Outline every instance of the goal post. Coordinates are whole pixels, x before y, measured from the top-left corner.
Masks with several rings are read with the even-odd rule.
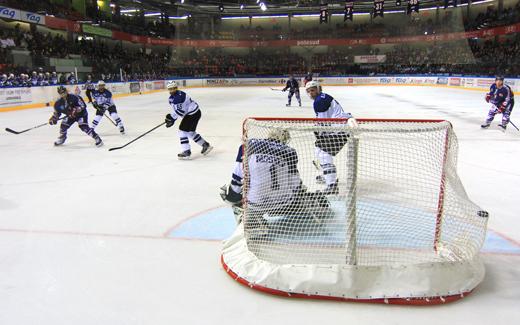
[[[346,119],[282,118],[247,118],[243,125],[243,161],[244,177],[242,222],[223,246],[222,263],[227,273],[240,283],[261,291],[286,296],[402,304],[435,304],[456,300],[468,294],[482,281],[485,271],[479,253],[485,238],[488,215],[468,198],[456,170],[458,144],[450,122],[436,120],[358,119],[356,127],[349,125]]]

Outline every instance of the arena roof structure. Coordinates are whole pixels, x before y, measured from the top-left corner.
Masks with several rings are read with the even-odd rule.
[[[122,10],[141,9],[147,12],[167,12],[174,15],[193,14],[203,14],[227,16],[269,15],[278,14],[318,14],[322,6],[326,5],[330,14],[344,14],[345,0],[294,0],[290,1],[284,0],[212,0],[208,1],[200,0],[119,0]],[[363,0],[361,1],[354,1],[354,12],[363,13],[373,12],[374,0]],[[400,1],[390,0],[386,0],[384,6],[385,12],[392,11],[405,11],[408,2],[405,0]],[[420,9],[444,7],[445,0],[422,0],[420,3]],[[457,0],[459,5],[466,5],[469,3],[479,3],[485,1]]]

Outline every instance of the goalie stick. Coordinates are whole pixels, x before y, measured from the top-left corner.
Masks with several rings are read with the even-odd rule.
[[[123,146],[110,148],[109,151],[119,150],[120,149],[124,148],[134,142],[138,140],[148,134],[160,127],[166,124],[166,122],[164,122],[158,125],[146,132],[129,142],[124,145]]]
[[[15,134],[19,134],[27,132],[31,130],[39,128],[45,126],[45,125],[49,125],[49,122],[48,122],[41,124],[21,131],[16,131],[10,128],[5,128],[5,131]],[[61,120],[65,118],[67,116],[64,116],[60,118],[57,120]]]

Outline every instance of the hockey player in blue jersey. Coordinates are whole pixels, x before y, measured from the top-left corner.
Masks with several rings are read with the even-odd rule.
[[[282,91],[284,92],[288,90],[289,90],[288,97],[288,102],[285,106],[291,106],[291,102],[293,95],[295,95],[300,107],[301,107],[301,101],[298,81],[291,75],[289,79],[286,84],[286,86]]]
[[[311,217],[318,222],[332,214],[328,200],[321,192],[308,192],[302,183],[297,166],[298,162],[298,156],[296,150],[287,144],[291,137],[287,130],[279,129],[274,129],[269,134],[267,139],[250,139],[246,146],[246,155],[244,155],[244,145],[239,147],[230,186],[225,185],[221,189],[221,196],[223,200],[237,207],[242,206],[244,168],[243,163],[244,156],[248,158],[248,181],[246,202],[249,213],[245,221],[244,227],[246,231],[266,231],[267,222],[266,217],[271,216],[303,219],[307,217]],[[241,209],[234,209],[237,219],[237,223],[241,222]]]
[[[167,114],[165,119],[166,125],[168,128],[174,125],[175,121],[180,118],[183,118],[180,123],[178,132],[180,140],[182,152],[178,154],[178,158],[182,160],[189,160],[191,156],[191,148],[189,142],[190,139],[202,147],[201,153],[206,156],[213,148],[208,142],[203,139],[201,135],[196,132],[197,125],[201,117],[201,112],[198,104],[188,96],[185,92],[178,90],[178,84],[174,81],[168,81],[167,88],[170,94],[169,103],[172,109],[172,113]]]
[[[512,110],[514,106],[514,94],[510,87],[510,86],[504,84],[504,78],[500,76],[497,76],[494,83],[490,86],[490,91],[487,93],[485,98],[486,102],[491,103],[492,105],[487,117],[486,121],[480,126],[483,128],[488,128],[493,120],[496,114],[502,113],[502,123],[497,126],[501,127],[505,132],[508,122],[509,123]]]
[[[92,122],[92,127],[95,129],[99,124],[104,115],[105,111],[109,111],[110,115],[115,122],[121,134],[124,134],[125,130],[123,123],[117,112],[117,110],[113,100],[113,97],[111,92],[105,88],[105,83],[102,79],[98,83],[98,89],[92,91],[93,105],[96,110],[96,115]]]
[[[59,146],[63,144],[67,137],[67,132],[71,125],[77,122],[80,129],[95,140],[95,145],[99,147],[104,144],[98,134],[88,125],[88,114],[85,103],[81,97],[73,94],[69,94],[67,90],[64,86],[59,86],[57,90],[60,96],[54,105],[54,110],[53,114],[49,120],[49,125],[56,125],[62,113],[67,116],[62,121],[60,127],[60,134],[58,138],[54,143],[55,146]]]
[[[317,179],[326,181],[326,188],[324,193],[329,194],[336,194],[339,192],[336,168],[334,164],[333,159],[342,149],[348,140],[349,134],[345,132],[316,132],[315,151],[317,157],[320,165],[323,172],[323,176],[320,175]],[[309,96],[313,101],[313,106],[316,118],[336,119],[349,119],[346,123],[351,127],[356,127],[357,124],[351,113],[344,112],[342,106],[331,96],[321,91],[321,87],[317,81],[309,81],[306,85],[306,90]]]

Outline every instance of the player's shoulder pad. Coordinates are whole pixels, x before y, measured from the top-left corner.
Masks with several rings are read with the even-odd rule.
[[[68,94],[72,97],[70,97],[70,102],[73,106],[76,105],[80,106],[84,102],[80,96],[73,94]]]
[[[255,139],[249,139],[247,143],[247,151],[249,154],[256,153],[258,154],[263,153],[269,148],[269,144],[272,143],[267,139],[259,139],[253,138]]]
[[[323,93],[321,93],[315,100],[313,105],[316,112],[323,112],[327,111],[330,107],[333,100],[333,97],[327,94]]]
[[[56,102],[55,100],[54,107],[56,109],[57,109],[63,106],[64,104],[64,100],[63,98],[59,98]]]
[[[176,104],[180,104],[185,102],[186,98],[186,93],[182,91],[178,90],[171,98],[173,99],[173,103]]]

